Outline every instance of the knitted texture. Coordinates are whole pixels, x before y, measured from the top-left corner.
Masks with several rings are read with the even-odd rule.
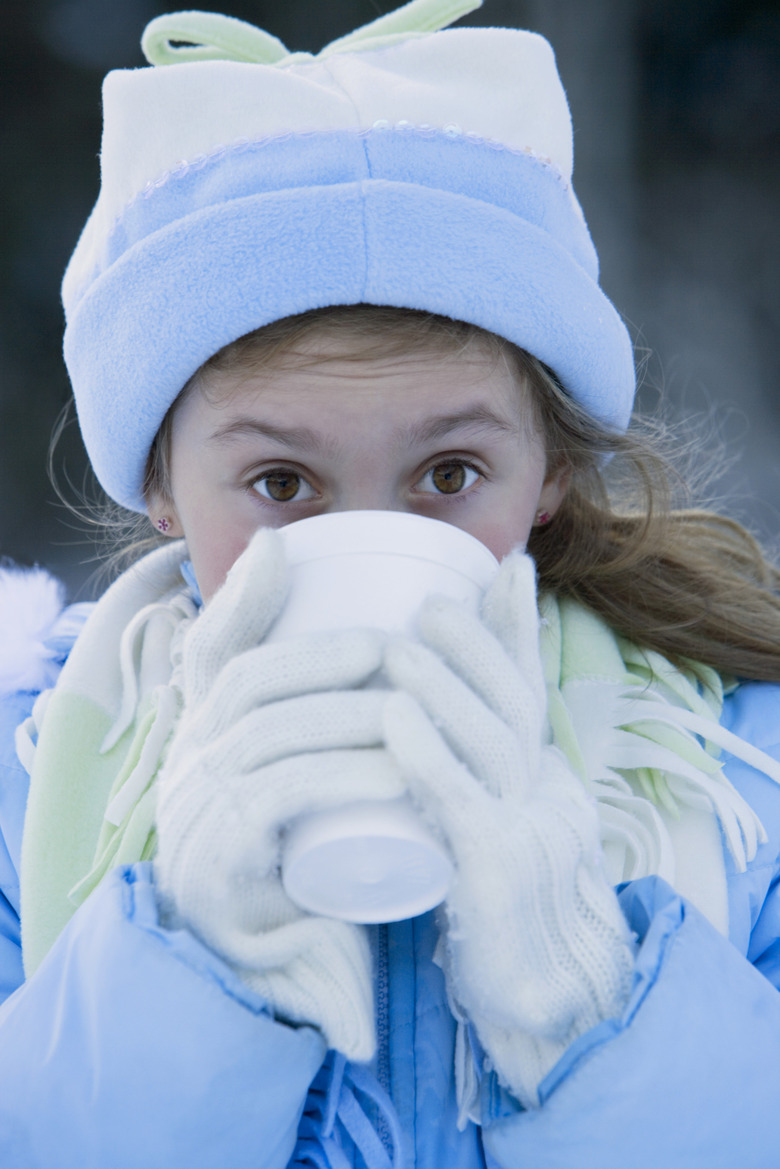
[[[618,1015],[629,994],[633,969],[632,943],[616,897],[602,869],[597,808],[559,750],[546,743],[544,678],[538,649],[538,623],[533,562],[518,552],[507,557],[485,601],[485,624],[444,598],[427,602],[421,614],[420,631],[426,646],[398,640],[388,648],[386,670],[399,692],[388,701],[385,718],[386,741],[425,816],[445,834],[458,874],[447,900],[447,976],[451,996],[470,1019],[503,1084],[526,1106],[538,1104],[537,1086],[574,1039],[604,1019]]]
[[[184,711],[158,784],[156,879],[163,921],[170,927],[186,926],[226,960],[252,989],[263,995],[280,1020],[319,1027],[331,1047],[356,1060],[370,1059],[375,1046],[369,948],[363,927],[305,914],[286,897],[279,872],[283,826],[298,815],[359,799],[393,798],[403,790],[397,768],[382,749],[382,691],[356,691],[381,666],[382,636],[371,631],[352,631],[258,646],[283,604],[286,580],[281,541],[273,531],[260,531],[185,638],[182,659]]]
[[[380,696],[349,693],[345,679],[368,677],[381,656],[381,638],[359,632],[256,647],[285,589],[272,534],[260,535],[248,550],[244,600],[232,610],[209,607],[199,616],[180,578],[183,544],[166,544],[123,575],[93,609],[53,691],[42,695],[18,733],[21,760],[32,771],[21,863],[23,950],[27,975],[35,970],[73,912],[111,867],[154,856],[157,781],[179,713],[186,650],[190,750],[181,731],[174,745],[182,766],[164,773],[170,815],[162,814],[164,849],[176,887],[163,912],[170,923],[178,921],[178,892],[206,931],[215,919],[215,943],[261,988],[278,1015],[322,1024],[344,1048],[358,1032],[351,1001],[345,1025],[323,1016],[333,966],[313,918],[305,918],[298,941],[320,947],[313,965],[284,953],[271,968],[269,955],[291,945],[292,931],[270,927],[274,905],[285,922],[291,912],[276,877],[282,823],[300,809],[400,793],[401,779],[377,743],[382,737]],[[579,605],[541,598],[544,621],[539,644],[548,688],[549,716],[557,742],[597,809],[610,880],[620,881],[660,872],[725,932],[728,921],[711,892],[723,883],[724,841],[740,869],[765,837],[760,822],[722,774],[712,752],[721,747],[780,781],[778,764],[720,726],[717,695],[709,706],[679,669],[619,639]],[[443,738],[426,726],[417,741],[418,707],[394,731],[395,753],[421,751],[420,766],[428,770],[427,744],[456,751],[474,773],[458,781],[460,762],[442,758],[442,832],[448,833],[447,813],[462,811],[450,844],[463,873],[451,899],[479,949],[485,930],[491,965],[473,978],[487,992],[495,976],[501,992],[494,1009],[506,1015],[508,973],[492,960],[495,935],[514,946],[525,903],[512,855],[525,840],[524,816],[546,794],[548,818],[572,816],[570,877],[590,891],[597,883],[589,863],[580,864],[590,806],[567,774],[544,787],[529,766],[538,757],[542,773],[556,755],[537,739],[544,720],[531,705],[525,761],[511,729],[523,723],[524,702],[539,696],[532,584],[516,589],[517,617],[497,589],[485,617],[508,647],[519,643],[515,667],[488,632],[429,608],[421,623],[432,650],[419,649],[421,670],[438,651],[438,669],[421,674],[420,699],[437,707]],[[231,880],[237,884],[234,916],[220,920],[216,895],[197,870],[217,858],[212,874],[231,898]],[[473,1016],[491,1053],[499,1052],[501,1036],[492,1035],[489,1003]],[[417,797],[435,822],[440,812],[421,779]],[[677,805],[677,818],[663,824],[659,793]],[[449,978],[453,1001],[461,983],[459,966],[452,962]],[[506,794],[480,796],[482,776]],[[513,1023],[500,1034],[515,1055]],[[257,905],[239,878],[258,883]],[[412,691],[408,660],[398,682]],[[263,742],[237,742],[245,727]],[[465,1054],[460,1066],[467,1076],[474,1068]],[[273,563],[263,569],[263,540]],[[532,681],[518,691],[517,671]],[[210,817],[224,834],[214,842]],[[324,923],[330,951],[334,934]],[[474,1102],[466,1082],[464,1103]],[[223,843],[232,831],[236,847]]]
[[[100,196],[68,267],[62,289],[67,321],[65,350],[82,432],[96,474],[110,495],[125,506],[144,511],[142,484],[148,450],[166,412],[186,381],[215,352],[244,334],[285,316],[328,305],[368,303],[424,310],[460,319],[504,336],[542,359],[587,410],[618,430],[628,423],[634,392],[633,356],[626,328],[598,285],[598,259],[572,187],[572,125],[551,48],[541,36],[518,30],[471,28],[426,31],[463,10],[464,5],[424,3],[375,29],[377,36],[346,38],[316,57],[285,51],[258,29],[256,37],[210,16],[196,51],[221,58],[236,34],[281,57],[272,64],[215,58],[111,73],[105,80]],[[177,43],[175,23],[163,21],[154,34]]]
[[[156,779],[180,713],[182,643],[198,612],[180,574],[185,547],[167,542],[118,579],[96,605],[71,606],[49,627],[59,589],[52,585],[42,589],[45,605],[25,573],[1,573],[8,629],[25,649],[5,683],[11,690],[48,684],[67,658],[54,690],[42,692],[16,736],[19,759],[31,774],[22,859],[23,951],[27,974],[34,971],[71,915],[111,868],[154,856]],[[598,807],[607,873],[614,884],[658,872],[725,933],[728,929],[723,844],[741,871],[765,838],[759,819],[726,779],[716,755],[722,748],[780,782],[778,763],[721,727],[715,675],[702,695],[693,682],[705,669],[698,664],[688,677],[661,658],[620,639],[582,605],[541,596],[540,648],[547,682],[548,714],[555,740]],[[292,644],[280,655],[261,659],[279,672],[292,660]],[[311,642],[310,663],[314,669],[319,656]]]

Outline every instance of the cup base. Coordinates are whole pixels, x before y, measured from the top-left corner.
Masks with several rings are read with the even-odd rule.
[[[359,924],[376,924],[408,919],[428,911],[442,902],[449,888],[453,874],[451,862],[435,840],[423,831],[410,832],[393,823],[392,806],[380,803],[351,809],[352,825],[346,820],[342,809],[337,823],[325,824],[319,816],[313,816],[294,826],[286,849],[282,871],[285,890],[293,901],[306,911]]]

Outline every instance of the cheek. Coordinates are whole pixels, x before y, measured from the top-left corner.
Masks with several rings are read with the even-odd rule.
[[[188,541],[188,551],[204,602],[208,601],[224,582],[229,570],[244,550],[247,542],[227,539],[211,540],[200,540],[190,537]]]
[[[208,460],[202,460],[200,467],[186,462],[173,467],[176,473],[172,476],[174,504],[203,599],[208,601],[223,583],[229,570],[245,549],[257,525],[255,515],[244,498],[224,489]]]
[[[214,509],[204,508],[201,510],[193,509],[182,517],[182,528],[188,551],[203,599],[207,602],[224,582],[229,570],[245,549],[254,531],[254,525],[236,523],[233,517],[223,514],[211,514]]]
[[[504,525],[500,524],[490,525],[485,525],[483,529],[473,533],[493,554],[500,561],[514,548],[519,545],[525,548],[530,534],[531,524],[524,524]]]
[[[540,502],[541,475],[529,484],[524,483],[521,489],[507,491],[498,499],[491,497],[491,505],[486,514],[475,517],[473,522],[466,529],[484,544],[500,562],[516,546],[526,547]]]
[[[525,547],[529,538],[536,509],[531,509],[529,514],[525,515],[525,508],[521,511],[516,508],[507,507],[502,514],[494,514],[468,528],[469,532],[488,548],[500,562],[511,550],[519,545]]]

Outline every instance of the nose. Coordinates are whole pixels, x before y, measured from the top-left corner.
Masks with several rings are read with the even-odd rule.
[[[330,510],[336,512],[359,511],[408,511],[409,507],[396,491],[389,486],[383,486],[375,483],[370,485],[358,485],[344,490],[338,494]]]
[[[376,502],[356,501],[351,503],[340,506],[335,506],[330,510],[334,512],[365,511],[389,511],[402,512],[411,510],[397,502]]]

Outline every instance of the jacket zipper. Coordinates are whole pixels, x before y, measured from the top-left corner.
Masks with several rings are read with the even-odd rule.
[[[377,1044],[376,1073],[377,1080],[388,1096],[391,1096],[390,1056],[389,1045],[389,963],[388,924],[378,924],[377,929],[377,961],[376,1006]],[[376,1129],[388,1156],[392,1158],[392,1143],[388,1129],[381,1112],[377,1111],[376,1120]]]

